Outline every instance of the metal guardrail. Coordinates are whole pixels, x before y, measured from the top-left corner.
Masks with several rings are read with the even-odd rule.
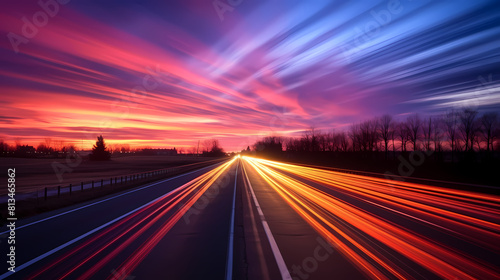
[[[18,196],[22,196],[40,199],[46,200],[50,197],[60,197],[63,195],[67,194],[71,195],[88,190],[92,190],[101,189],[107,187],[123,186],[123,185],[147,180],[165,176],[179,171],[182,167],[173,167],[142,172],[119,176],[115,176],[87,181],[82,181],[78,184],[61,185],[53,187],[45,187],[36,191],[28,193],[21,193],[17,195],[17,199],[23,199]]]
[[[155,170],[141,172],[118,176],[114,176],[86,181],[82,181],[78,183],[73,182],[67,185],[63,185],[39,188],[35,191],[25,193],[21,192],[16,194],[16,200],[20,201],[25,200],[47,200],[53,197],[59,197],[67,195],[73,195],[87,191],[109,189],[115,187],[124,186],[128,184],[160,178],[173,174],[185,169],[211,163],[223,160],[217,159],[215,160],[211,160],[173,167],[163,168]],[[0,204],[6,203],[6,196],[0,196]]]

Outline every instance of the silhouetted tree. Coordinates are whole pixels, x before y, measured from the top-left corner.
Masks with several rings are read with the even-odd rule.
[[[319,141],[318,136],[319,136],[321,132],[317,130],[313,127],[311,127],[311,128],[305,131],[303,136],[304,142],[305,146],[306,144],[305,150],[308,151],[319,151],[320,149]]]
[[[489,153],[490,151],[490,146],[492,150],[493,148],[493,143],[495,139],[495,133],[494,133],[498,126],[498,114],[496,113],[485,113],[481,118],[481,127],[482,137],[486,143],[486,149]]]
[[[44,144],[46,143],[41,143],[37,146],[36,151],[37,149],[37,153],[44,154],[49,154],[51,152],[50,147],[48,147]]]
[[[121,144],[120,151],[122,153],[126,153],[130,152],[130,145],[126,144],[122,145]]]
[[[395,158],[396,150],[395,140],[397,135],[396,133],[397,129],[397,123],[395,122],[391,122],[391,126],[389,131],[389,135],[392,143],[393,157],[394,158]]]
[[[422,129],[424,138],[424,148],[426,151],[430,151],[431,149],[432,132],[433,126],[433,121],[432,117],[428,117],[427,119],[424,119],[423,125]]]
[[[361,149],[360,137],[361,133],[360,132],[360,128],[358,124],[352,124],[350,127],[349,133],[349,137],[351,140],[351,147],[352,151],[360,151]]]
[[[456,111],[452,110],[448,112],[447,112],[444,117],[444,121],[447,137],[450,144],[452,159],[453,162],[454,160],[454,153],[457,149],[456,145],[457,137],[458,115]]]
[[[190,146],[192,147],[187,148],[187,153],[192,155],[196,155],[197,149],[195,146]]]
[[[211,139],[207,139],[202,142],[202,153],[206,153],[210,152],[210,151],[212,147],[212,141]]]
[[[385,158],[387,159],[388,151],[388,147],[391,134],[392,124],[392,116],[388,115],[384,115],[380,118],[379,125],[379,134],[384,143]]]
[[[432,122],[432,139],[434,146],[434,150],[439,152],[442,151],[442,145],[441,143],[443,134],[442,129],[443,122],[442,118],[436,116]]]
[[[420,133],[419,132],[421,128],[422,124],[421,120],[417,114],[416,114],[409,116],[406,121],[406,123],[408,131],[408,137],[409,141],[413,144],[413,151],[419,150],[418,149],[418,141],[420,137]]]
[[[347,152],[349,149],[349,140],[347,134],[344,132],[342,132],[337,135],[337,136],[339,139],[339,143],[340,151],[345,152]]]
[[[5,156],[10,152],[11,148],[9,144],[4,142],[3,140],[0,140],[0,156]]]
[[[218,157],[225,156],[224,150],[223,149],[220,145],[218,140],[216,139],[210,139],[212,140],[208,140],[204,141],[204,145],[206,150],[203,152],[203,156]]]
[[[399,122],[396,127],[397,131],[396,133],[401,143],[401,150],[402,152],[406,152],[407,148],[406,146],[408,139],[408,129],[406,124],[402,122]]]
[[[269,155],[280,155],[283,149],[283,139],[280,137],[274,136],[270,136],[258,141],[254,144],[254,148],[257,152]]]
[[[64,154],[73,154],[75,153],[77,149],[75,145],[73,144],[69,144],[65,146],[61,149],[61,152]]]
[[[459,129],[463,142],[464,140],[465,148],[464,146],[465,151],[473,151],[473,144],[474,138],[478,129],[476,121],[477,111],[472,109],[467,108],[462,111],[459,114],[460,126],[459,124],[460,131]]]
[[[98,161],[109,160],[111,156],[111,154],[108,150],[105,143],[102,135],[101,135],[97,137],[97,139],[96,143],[93,147],[92,152],[89,156],[90,159]]]
[[[246,155],[251,153],[250,145],[249,147],[248,145],[247,148],[242,150],[241,150],[240,154],[242,155]]]
[[[360,131],[360,142],[362,151],[366,152],[367,151],[373,151],[375,147],[376,142],[378,141],[377,130],[377,122],[375,121],[365,121],[361,123],[359,127]]]
[[[342,155],[336,154],[343,152],[352,152],[378,159],[382,158],[382,153],[373,152],[384,151],[385,159],[389,158],[388,154],[392,143],[393,158],[395,159],[401,143],[401,152],[405,153],[409,150],[408,143],[412,144],[414,151],[423,149],[436,152],[433,156],[435,161],[443,161],[445,155],[444,150],[450,150],[452,163],[458,158],[462,161],[470,161],[475,159],[473,151],[487,150],[488,151],[500,149],[500,120],[497,113],[486,114],[478,117],[477,110],[465,109],[459,112],[452,110],[441,116],[427,116],[422,119],[416,114],[412,114],[402,121],[395,121],[392,116],[388,115],[353,124],[343,131],[337,131],[323,132],[313,127],[305,131],[301,137],[293,137],[281,138],[277,142],[275,137],[268,137],[255,143],[254,150],[258,153],[266,150],[268,154],[273,154],[272,150],[281,152],[283,145],[286,152],[294,152],[285,154],[288,158],[302,155],[308,158],[314,158],[306,153],[314,153],[315,158],[323,160],[330,156],[341,159]],[[496,158],[496,154],[491,153],[487,159]]]
[[[20,145],[16,145],[15,154],[20,157],[34,157],[35,155],[36,149],[32,146],[26,145],[22,145],[18,144]]]
[[[319,149],[319,150],[323,152],[331,150],[334,143],[335,142],[331,139],[330,138],[330,134],[328,133],[320,133],[317,138],[318,139]]]

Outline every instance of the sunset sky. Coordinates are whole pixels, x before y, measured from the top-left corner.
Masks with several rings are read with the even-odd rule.
[[[126,143],[132,146],[171,147],[188,147],[209,138],[218,138],[226,151],[240,150],[266,135],[298,135],[311,126],[323,130],[342,129],[353,123],[388,113],[401,118],[410,113],[435,114],[469,105],[481,111],[500,111],[500,6],[498,1],[293,1],[235,0],[129,1],[73,0],[66,4],[47,5],[48,14],[34,1],[5,1],[0,12],[0,86],[2,99],[0,139],[12,143],[16,140],[35,146],[46,138],[65,141],[88,149],[100,133],[110,143]]]

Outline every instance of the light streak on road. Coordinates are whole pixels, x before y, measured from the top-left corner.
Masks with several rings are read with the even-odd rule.
[[[498,257],[500,250],[500,200],[499,196],[411,183],[343,173],[247,157],[243,157],[244,162],[248,165],[299,214],[317,231],[339,249],[339,251],[369,277],[378,279],[393,278],[424,278],[414,270],[416,265],[442,278],[451,279],[500,279],[497,265],[478,258],[462,248],[478,248],[489,251]],[[451,236],[459,242],[457,248],[442,240],[442,234]],[[433,232],[429,236],[427,230]]]
[[[153,203],[118,222],[63,255],[43,269],[32,275],[29,279],[45,279],[57,274],[59,279],[71,278],[82,279],[89,279],[126,249],[131,247],[136,248],[116,270],[122,275],[129,275],[134,270],[156,245],[182,217],[189,209],[214,183],[221,175],[228,170],[237,159],[233,159],[225,163],[179,187]],[[136,245],[141,236],[148,236],[142,244]],[[61,268],[68,268],[62,273]],[[154,229],[152,233],[147,231]]]

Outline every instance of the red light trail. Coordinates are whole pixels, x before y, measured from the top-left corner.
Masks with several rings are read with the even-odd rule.
[[[232,164],[237,159],[233,159],[177,188],[141,210],[129,216],[70,251],[37,273],[32,275],[29,279],[40,279],[52,274],[54,269],[60,270],[60,264],[68,261],[74,264],[57,279],[64,279],[71,276],[80,275],[77,279],[88,279],[121,253],[149,229],[161,223],[157,230],[122,264],[118,271],[129,274],[151,250],[154,246],[182,217],[197,200]],[[90,268],[83,272],[79,271],[84,265],[92,260],[96,262]],[[113,246],[117,246],[109,252],[105,250]],[[166,219],[162,224],[161,219]]]
[[[223,174],[233,167],[235,162],[241,161],[244,172],[252,180],[260,181],[260,187],[269,195],[285,202],[309,225],[334,247],[360,271],[370,278],[382,279],[395,278],[401,279],[424,278],[429,274],[448,279],[491,279],[500,278],[496,263],[480,253],[497,256],[500,251],[500,196],[487,194],[336,172],[328,170],[247,157],[236,157],[184,184],[84,241],[79,245],[65,252],[39,271],[31,275],[30,279],[41,279],[51,275],[59,275],[58,279],[74,278],[87,279],[100,275],[112,266],[122,275],[132,275],[137,268],[168,233],[207,190],[217,184]],[[265,215],[271,211],[275,203],[261,208]]]
[[[388,257],[387,250],[381,250],[381,245],[434,273],[440,277],[450,279],[457,277],[461,279],[490,279],[500,277],[499,273],[493,269],[491,265],[425,236],[377,214],[361,208],[350,202],[352,198],[401,216],[452,234],[463,240],[476,243],[493,251],[499,252],[500,229],[499,222],[500,213],[499,206],[500,198],[497,196],[409,183],[392,181],[370,177],[341,173],[320,169],[246,157],[244,159],[279,195],[317,231],[340,249],[342,253],[371,278],[384,279],[392,275],[398,278],[413,278],[404,266],[392,257]],[[330,194],[330,189],[346,195],[349,202]],[[310,182],[299,181],[299,177]]]

